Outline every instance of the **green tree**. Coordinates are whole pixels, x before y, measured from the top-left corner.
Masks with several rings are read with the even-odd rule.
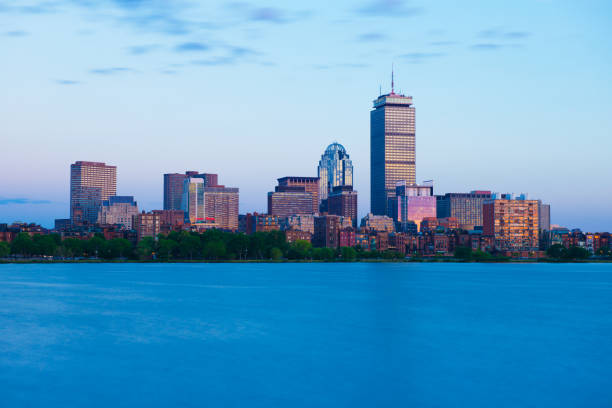
[[[166,260],[172,259],[174,253],[179,245],[178,242],[172,239],[161,238],[158,242],[158,251],[161,259]]]
[[[564,258],[567,251],[565,247],[559,244],[555,244],[548,248],[546,252],[548,257],[556,259],[559,259]]]
[[[455,258],[465,260],[471,260],[473,255],[473,252],[471,248],[463,246],[457,246],[459,247],[455,248],[454,254]]]
[[[343,261],[350,262],[355,260],[357,256],[357,252],[354,248],[350,247],[342,247],[341,250],[341,256]]]
[[[270,251],[270,259],[275,260],[279,260],[281,259],[283,255],[282,251],[278,248],[277,247],[273,247]]]
[[[62,241],[63,255],[69,257],[82,257],[85,250],[86,243],[85,241],[73,238],[68,238]]]
[[[213,260],[218,260],[223,259],[226,255],[226,247],[223,241],[219,240],[215,240],[213,241],[209,241],[206,245],[203,252],[206,259]]]
[[[295,260],[305,259],[311,255],[312,249],[312,245],[309,241],[303,240],[297,240],[289,245],[288,254],[288,259],[297,259]]]
[[[116,238],[109,240],[107,245],[108,249],[111,259],[121,258],[128,257],[131,255],[133,248],[132,243],[126,239],[122,238]]]
[[[138,242],[136,250],[139,259],[144,260],[148,260],[152,259],[153,255],[155,252],[155,240],[151,237],[144,237]]]
[[[248,255],[249,240],[247,236],[242,233],[237,234],[231,234],[228,241],[227,246],[227,250],[229,255],[231,255],[235,259],[246,259]]]
[[[321,248],[314,248],[313,251],[313,258],[317,260],[321,260],[328,261],[333,260],[335,257],[335,252],[332,248],[328,248],[325,247]]]
[[[571,246],[567,251],[565,255],[566,259],[581,260],[586,259],[590,257],[591,256],[590,252],[586,249],[581,247],[575,246]]]
[[[24,232],[20,232],[11,243],[11,253],[16,255],[29,256],[33,255],[36,248],[29,234]]]
[[[105,255],[105,251],[107,250],[106,245],[106,240],[97,234],[86,242],[86,252],[89,257],[101,257]]]
[[[472,255],[474,260],[479,261],[485,261],[492,260],[493,256],[489,253],[479,249],[474,251],[473,251]]]
[[[188,232],[184,231],[180,233],[179,242],[179,249],[178,247],[179,256],[183,259],[188,259],[193,260],[201,251],[201,243],[200,238],[198,234],[192,234]]]
[[[1,243],[0,241],[0,258],[5,258],[9,256],[10,254],[10,245],[6,242],[2,241]]]
[[[33,252],[37,255],[45,255],[50,256],[54,255],[57,247],[57,243],[55,239],[50,235],[35,235],[32,239],[34,246]]]

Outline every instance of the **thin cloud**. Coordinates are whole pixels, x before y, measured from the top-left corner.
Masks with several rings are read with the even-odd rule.
[[[504,44],[494,43],[479,43],[475,44],[472,44],[470,48],[474,50],[485,51],[494,51],[502,49],[505,45]]]
[[[413,53],[408,53],[400,55],[399,57],[405,60],[410,63],[416,64],[425,62],[425,61],[445,56],[445,53],[433,52],[428,53],[424,52],[411,52]]]
[[[79,81],[73,80],[61,79],[59,80],[55,80],[54,82],[59,85],[77,85],[82,83]]]
[[[8,31],[4,33],[5,36],[12,37],[22,37],[27,36],[30,34],[26,31],[22,30],[11,30],[13,31]]]
[[[507,31],[503,29],[499,28],[492,28],[480,31],[476,37],[488,39],[507,40],[512,40],[523,39],[529,37],[531,33],[524,31]]]
[[[132,55],[142,55],[147,54],[161,47],[157,44],[150,44],[148,45],[141,45],[131,46],[126,49],[128,49],[128,53]]]
[[[216,57],[205,59],[193,60],[191,63],[198,66],[209,66],[230,65],[236,63],[237,61],[236,59],[231,57],[224,56],[222,57]]]
[[[124,73],[136,72],[136,71],[130,68],[124,67],[112,67],[108,68],[103,68],[93,69],[89,71],[90,73],[98,75],[112,75]]]
[[[284,11],[280,9],[276,8],[268,7],[254,8],[250,13],[250,20],[254,21],[258,21],[274,23],[284,23],[288,21],[287,17]]]
[[[429,45],[438,47],[441,46],[450,46],[455,45],[458,43],[455,41],[433,41],[429,43]]]
[[[403,0],[374,0],[356,11],[360,14],[370,16],[397,17],[413,16],[422,13],[423,9],[420,7],[410,5],[410,2]]]
[[[368,33],[365,33],[358,36],[358,41],[365,42],[377,42],[386,39],[386,37],[384,34],[376,32],[372,32]]]
[[[311,16],[313,12],[308,10],[296,11],[291,11],[275,7],[257,7],[245,2],[232,2],[225,5],[225,9],[229,10],[236,16],[247,21],[254,22],[277,24],[283,24],[302,20]]]
[[[52,201],[44,200],[36,200],[25,198],[0,198],[0,205],[8,205],[15,204],[19,205],[26,204],[32,204],[36,205],[43,204],[50,204],[51,202]]]
[[[211,48],[208,45],[200,42],[185,42],[176,46],[174,49],[177,52],[202,52],[207,51]]]

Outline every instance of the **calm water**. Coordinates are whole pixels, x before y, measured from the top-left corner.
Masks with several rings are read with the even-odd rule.
[[[612,407],[612,264],[557,265],[407,264],[292,264],[58,265],[0,265],[0,407],[407,407]]]

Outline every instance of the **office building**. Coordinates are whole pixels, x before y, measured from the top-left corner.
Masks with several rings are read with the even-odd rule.
[[[352,186],[348,185],[346,186],[335,186],[329,195],[328,198],[327,208],[330,215],[338,215],[352,219],[353,226],[356,226],[357,220],[357,192],[353,190]]]
[[[268,192],[268,214],[280,217],[288,217],[294,215],[301,215],[314,214],[313,207],[313,193],[306,191],[304,186],[292,186],[280,185],[275,188],[275,192]]]
[[[311,198],[312,202],[312,210],[308,213],[313,214],[318,213],[319,209],[319,203],[320,181],[318,177],[284,177],[278,179],[278,187],[303,187],[305,192],[312,194]]]
[[[459,224],[463,229],[470,230],[483,225],[482,214],[482,206],[485,201],[491,199],[492,195],[491,191],[472,191],[469,193],[448,193],[442,196],[437,196],[437,218],[446,218],[451,217],[456,218]]]
[[[387,215],[388,198],[395,196],[395,186],[398,181],[405,180],[408,185],[416,184],[415,111],[412,97],[394,93],[392,79],[392,88],[389,94],[379,96],[373,103],[373,109],[370,114],[371,145],[370,149],[371,159],[371,212],[376,215]]]
[[[138,241],[145,237],[150,237],[157,238],[158,234],[161,232],[160,215],[152,212],[148,213],[142,210],[142,212],[133,216],[132,224],[132,228],[136,231]]]
[[[132,229],[132,218],[139,213],[136,201],[134,201],[134,196],[112,196],[107,200],[103,200],[98,215],[97,223],[103,225],[120,225],[127,230]]]
[[[314,233],[314,221],[315,215],[294,215],[290,216],[281,218],[281,229],[286,231],[289,230],[298,230],[310,233],[312,236]]]
[[[369,212],[361,221],[361,227],[367,230],[374,231],[381,231],[392,232],[395,230],[394,221],[392,218],[385,215],[375,215]]]
[[[509,195],[502,195],[501,198],[493,198],[484,202],[482,211],[483,217],[483,234],[494,238],[494,244],[496,249],[502,251],[533,251],[539,249],[539,202],[536,200],[527,200],[522,196],[513,200]]]
[[[172,173],[164,174],[164,187],[163,210],[182,210],[182,201],[184,182],[186,178],[201,178],[203,181],[204,187],[218,185],[218,174],[204,173],[201,174],[196,171],[188,171],[183,174],[179,173]]]
[[[182,209],[185,213],[185,219],[193,225],[200,224],[211,224],[210,227],[228,230],[237,231],[238,225],[239,189],[220,186],[206,186],[207,183],[205,179],[200,177],[188,177],[184,181],[182,204]],[[207,226],[200,225],[200,229]]]
[[[325,215],[323,216],[316,216],[314,219],[314,234],[312,240],[313,246],[320,247],[337,248],[339,245],[339,233],[343,226],[342,217],[335,215]]]
[[[185,223],[185,212],[182,210],[153,210],[152,212],[159,215],[160,219],[160,227],[161,233],[167,234],[172,231],[178,231],[182,230]]]
[[[78,161],[71,165],[70,182],[70,219],[73,224],[79,224],[86,223],[93,224],[97,221],[99,209],[103,201],[116,194],[116,166],[109,166],[104,163],[83,161]]]
[[[389,214],[397,223],[401,231],[407,230],[401,225],[407,223],[414,222],[420,230],[420,225],[422,220],[427,217],[436,218],[436,198],[433,194],[433,184],[415,185],[409,185],[403,180],[396,183],[396,191],[395,196],[389,198]]]
[[[266,214],[260,214],[255,212],[254,214],[248,213],[245,217],[245,232],[248,234],[252,234],[256,232],[263,232],[276,231],[281,229],[279,220],[278,216]]]
[[[539,227],[540,231],[549,231],[551,230],[550,219],[550,205],[548,204],[543,204],[540,200],[539,202]]]
[[[340,144],[335,142],[327,147],[319,162],[318,169],[318,174],[320,186],[319,201],[324,202],[332,191],[334,187],[341,186],[353,186],[353,165],[345,148]]]
[[[232,231],[237,231],[238,227],[239,195],[239,189],[221,186],[210,186],[204,188],[205,218],[212,221],[217,224],[217,228]]]

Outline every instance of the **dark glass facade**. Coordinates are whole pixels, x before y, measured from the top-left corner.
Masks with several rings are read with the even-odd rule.
[[[412,97],[392,93],[380,96],[374,103],[374,108],[371,113],[371,213],[378,215],[386,215],[388,199],[395,196],[395,186],[398,181],[405,180],[408,185],[416,184],[416,171],[415,166],[416,160],[415,137],[415,109],[412,103]]]

